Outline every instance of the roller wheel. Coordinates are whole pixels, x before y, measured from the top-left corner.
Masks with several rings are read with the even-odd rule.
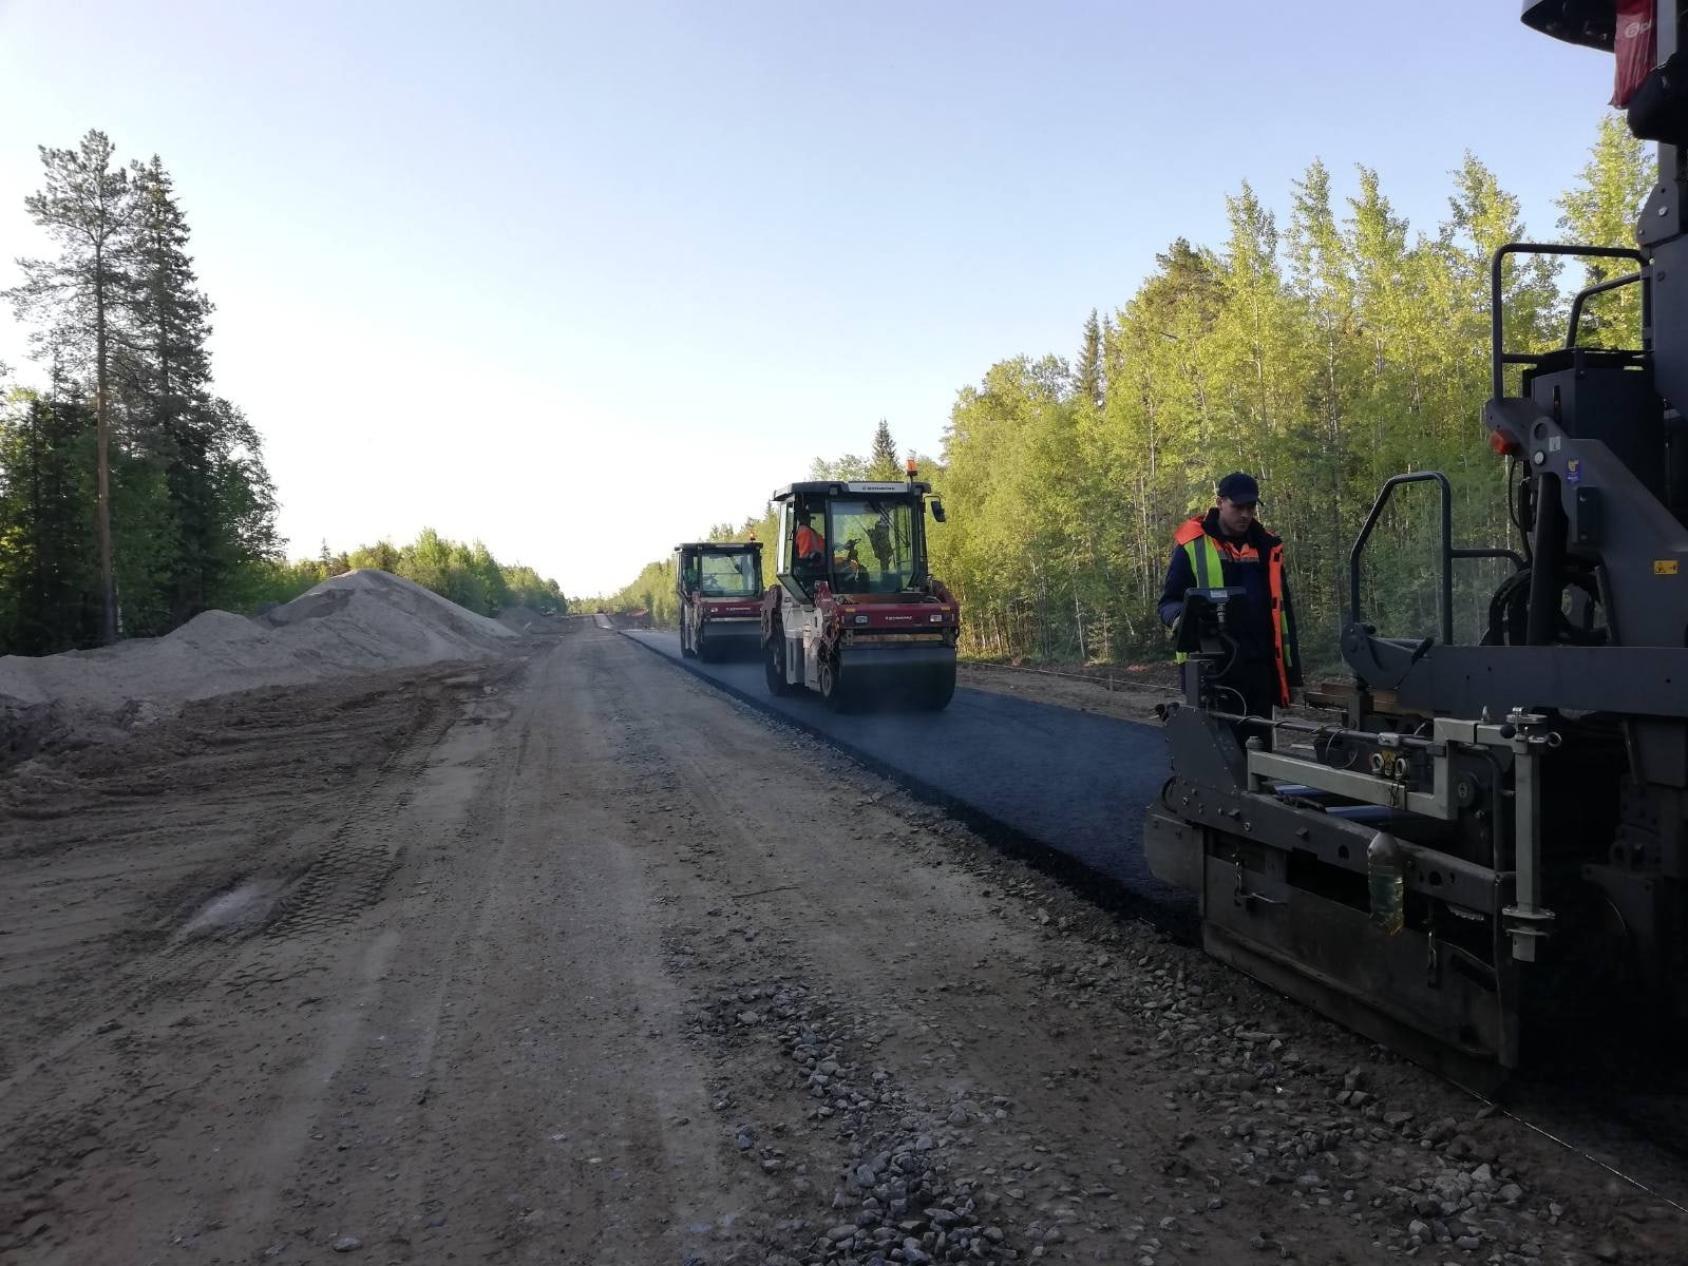
[[[779,697],[788,696],[793,688],[787,683],[785,667],[785,642],[781,628],[775,624],[766,645],[764,658],[766,683],[770,694]]]
[[[955,688],[955,670],[952,666],[934,672],[921,691],[920,704],[925,710],[936,712],[945,709],[952,700]]]
[[[695,653],[699,659],[705,662],[712,662],[718,657],[716,650],[700,626],[696,639]]]
[[[818,668],[820,694],[834,712],[846,712],[850,710],[852,692],[841,671],[841,666],[835,657],[822,654]]]

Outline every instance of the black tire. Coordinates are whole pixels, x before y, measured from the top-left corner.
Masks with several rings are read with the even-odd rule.
[[[783,631],[777,624],[772,627],[771,635],[766,644],[764,658],[765,678],[769,693],[777,697],[783,697],[791,694],[792,688],[785,679],[785,660]]]
[[[935,712],[944,710],[952,700],[955,691],[956,677],[955,667],[952,665],[942,669],[935,670],[921,692],[920,705],[923,709]]]
[[[819,683],[820,693],[830,709],[839,713],[851,711],[852,695],[850,684],[842,672],[842,667],[836,657],[822,655],[819,664]]]

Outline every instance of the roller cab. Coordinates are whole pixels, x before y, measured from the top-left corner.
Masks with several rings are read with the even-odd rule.
[[[911,461],[907,481],[817,481],[787,485],[773,493],[779,512],[775,584],[763,597],[759,630],[769,690],[776,695],[804,688],[816,692],[837,710],[896,707],[941,711],[953,697],[960,612],[952,593],[927,570],[926,519],[943,522],[944,510],[927,483],[918,481]]]
[[[677,597],[679,601],[682,656],[712,660],[731,657],[753,657],[758,651],[762,594],[762,543],[753,539],[742,542],[696,542],[677,545],[674,554]]]

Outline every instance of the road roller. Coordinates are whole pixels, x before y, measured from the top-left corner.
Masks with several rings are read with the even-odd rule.
[[[954,693],[960,614],[957,599],[928,570],[926,520],[944,522],[944,507],[910,461],[904,481],[815,481],[789,484],[772,494],[778,511],[776,583],[762,596],[760,631],[768,690],[778,696],[805,688],[818,694],[835,710],[898,708],[936,711],[947,707]]]
[[[676,594],[679,607],[682,656],[706,661],[755,654],[759,646],[760,606],[763,590],[761,562],[762,542],[751,540],[740,542],[690,542],[677,545],[674,552]]]

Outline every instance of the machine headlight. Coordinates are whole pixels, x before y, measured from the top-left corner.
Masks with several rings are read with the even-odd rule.
[[[853,618],[853,623],[859,626],[869,624],[869,617],[865,614],[856,614]]]
[[[942,623],[946,617],[941,613],[934,613],[929,616],[929,621],[932,623]]]

